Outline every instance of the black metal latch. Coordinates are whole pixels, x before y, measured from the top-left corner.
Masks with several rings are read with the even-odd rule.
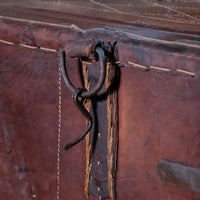
[[[106,57],[109,58],[112,54],[112,48],[111,44],[107,42],[103,42],[99,40],[92,40],[80,41],[76,40],[76,41],[72,40],[74,41],[68,41],[65,48],[60,51],[60,66],[62,75],[65,82],[67,86],[72,93],[72,98],[75,105],[86,118],[88,122],[87,126],[86,127],[82,132],[79,137],[76,138],[71,142],[66,145],[65,148],[67,150],[81,141],[91,129],[93,121],[90,113],[85,109],[84,105],[84,101],[88,98],[90,98],[96,95],[99,91],[104,83],[106,71]],[[99,61],[100,65],[100,74],[99,79],[95,87],[94,87],[89,91],[88,91],[84,88],[76,88],[70,80],[68,75],[67,73],[65,61],[66,55],[71,58],[78,57],[82,59],[91,59],[94,61]]]
[[[116,82],[117,76],[117,69],[112,61],[113,61],[113,47],[109,42],[105,42],[98,40],[71,40],[73,41],[68,41],[64,49],[60,51],[60,67],[63,78],[67,86],[72,93],[72,100],[82,114],[87,120],[87,124],[85,128],[79,136],[65,146],[66,151],[78,143],[87,135],[86,142],[86,169],[85,192],[86,196],[92,195],[101,199],[110,199],[114,200],[116,196],[115,187],[116,183],[115,181],[117,154],[117,111],[117,86]],[[89,84],[89,88],[87,86],[80,88],[75,87],[68,76],[66,63],[68,58],[79,58],[82,63],[84,81]],[[85,64],[89,62],[91,64]],[[90,99],[90,101],[86,100]]]

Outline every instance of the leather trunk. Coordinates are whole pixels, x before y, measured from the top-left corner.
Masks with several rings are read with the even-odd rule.
[[[50,1],[10,2],[0,1],[0,144],[0,195],[2,200],[45,200],[49,199],[78,200],[112,199],[127,200],[199,200],[200,196],[200,37],[200,1],[146,1],[123,2],[85,1],[66,1],[56,2]],[[78,136],[86,126],[86,119],[75,106],[72,100],[72,93],[67,87],[61,73],[59,52],[62,48],[67,52],[66,45],[73,41],[80,41],[80,51],[82,42],[96,40],[108,42],[112,48],[111,54],[106,61],[106,75],[104,83],[98,94],[86,101],[84,105],[93,117],[93,126],[86,138],[67,151],[64,149],[66,144]],[[69,77],[76,87],[89,90],[94,87],[99,77],[100,72],[99,63],[85,56],[87,60],[80,57],[67,57],[65,61]],[[73,45],[69,48],[74,49]]]

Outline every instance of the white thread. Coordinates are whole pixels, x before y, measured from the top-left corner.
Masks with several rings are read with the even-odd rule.
[[[59,67],[59,71],[58,88],[58,127],[57,144],[57,186],[56,199],[59,200],[60,200],[60,157],[61,151],[60,153],[61,143],[61,121],[62,107],[61,102],[62,104],[62,100],[61,93],[62,95],[61,80],[61,72]]]

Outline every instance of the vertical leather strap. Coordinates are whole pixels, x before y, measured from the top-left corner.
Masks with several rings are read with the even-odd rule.
[[[94,116],[94,126],[93,126],[90,134],[86,140],[86,185],[85,189],[86,195],[92,195],[101,199],[108,199],[106,198],[114,199],[116,198],[115,187],[116,160],[117,152],[117,128],[118,124],[117,115],[117,96],[115,80],[115,67],[108,63],[106,71],[106,79],[104,84],[98,95],[93,98],[90,103],[90,111],[92,116]],[[83,71],[85,83],[85,87],[93,87],[98,79],[99,75],[99,69],[98,65],[94,64],[83,64]]]

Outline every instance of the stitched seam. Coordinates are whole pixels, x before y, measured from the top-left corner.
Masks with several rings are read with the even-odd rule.
[[[127,35],[136,37],[140,39],[142,39],[150,41],[154,41],[161,42],[165,44],[175,44],[182,45],[190,47],[194,47],[200,49],[200,47],[197,45],[192,45],[184,43],[178,42],[166,41],[157,39],[149,38],[142,36],[140,36],[136,34],[126,32],[122,31],[116,31],[114,32],[126,34]],[[33,47],[29,45],[24,45],[23,43],[15,43],[8,41],[0,39],[0,42],[5,44],[12,45],[14,46],[19,45],[21,44],[22,46],[22,47],[26,48]],[[39,49],[47,51],[55,52],[57,51],[56,49],[52,49],[44,47],[37,47],[37,49]],[[93,63],[90,62],[82,61],[82,63],[91,64]]]
[[[153,2],[145,0],[139,0],[145,3],[151,4],[156,6],[159,7],[164,8],[171,11],[178,13],[193,19],[199,22],[200,22],[200,19],[192,16],[183,12],[172,8],[167,6],[163,5]]]
[[[146,66],[140,65],[129,61],[128,64],[130,64],[139,68],[145,69],[146,71],[147,67]]]
[[[112,117],[112,106],[111,95],[110,86],[111,84],[109,74],[110,67],[110,63],[107,63],[106,72],[106,83],[107,101],[107,118],[108,122],[107,139],[107,147],[108,151],[107,158],[108,176],[108,187],[110,195],[110,199],[113,200],[114,200],[113,183],[112,169],[113,163],[113,155],[112,151],[113,141],[112,133],[113,135]]]
[[[3,40],[0,39],[0,42],[5,44],[12,45],[16,45],[12,42],[11,42]]]
[[[192,72],[182,69],[175,69],[175,71],[170,70],[172,69],[159,67],[153,66],[148,66],[150,67],[142,65],[128,61],[128,64],[135,68],[137,68],[148,71],[153,70],[159,71],[162,72],[172,72],[176,73],[175,72],[179,75],[184,74],[184,75],[188,75],[194,77],[199,77],[199,74],[195,73],[196,72]],[[120,63],[122,62],[118,61],[115,63],[119,65],[120,64],[122,66],[127,64],[124,63]]]
[[[199,48],[197,49],[200,50],[200,46],[196,45],[192,45],[185,43],[179,42],[167,41],[158,39],[150,38],[149,38],[142,36],[132,33],[130,33],[122,31],[116,31],[114,32],[120,33],[127,34],[125,35],[136,37],[136,38],[148,41],[151,41],[160,42],[164,44],[169,44],[173,45],[178,44],[176,45],[181,45],[189,47]]]
[[[25,45],[21,43],[17,44],[15,44],[15,43],[0,39],[0,42],[6,44],[14,46],[18,45],[24,48],[36,49],[40,49],[46,51],[53,52],[57,52],[57,50],[55,49],[51,49],[44,47],[36,47],[28,45]],[[188,46],[195,47],[199,47],[195,45],[190,45],[182,43],[176,42],[170,42],[154,39],[148,38],[134,34],[120,31],[116,31],[116,32],[120,32],[125,34],[128,35],[134,36],[139,38],[142,39],[156,41],[160,41],[166,43],[178,44],[182,44]],[[190,72],[186,70],[182,69],[176,69],[177,72],[192,76],[200,76],[194,72]],[[132,65],[134,67],[143,68],[141,69],[149,70],[149,67],[145,66],[135,63],[128,61],[128,64]],[[163,71],[171,71],[170,69],[153,66],[150,66],[150,69],[155,69]],[[84,64],[92,64],[92,63],[84,61],[81,62]],[[120,64],[120,61],[117,61],[114,63],[119,64]]]
[[[187,24],[185,23],[190,24],[195,24],[198,22],[182,20],[181,19],[179,20],[172,20],[163,18],[153,17],[140,15],[134,14],[134,16],[137,16],[142,18],[146,18],[148,20],[149,19],[153,19],[162,21],[166,21],[176,23],[182,23]],[[184,16],[183,14],[182,16]]]
[[[58,127],[57,144],[57,186],[56,199],[59,200],[60,200],[60,157],[61,151],[60,153],[61,145],[61,123],[62,115],[61,117],[62,111],[62,98],[61,94],[62,96],[61,80],[61,75],[60,66],[59,68],[59,72],[58,89]]]
[[[153,66],[150,66],[150,69],[154,69],[164,71],[172,71],[170,69],[166,68],[157,67]]]
[[[197,74],[192,72],[186,71],[187,70],[176,69],[177,72],[183,73],[193,76],[197,76]]]
[[[162,16],[166,17],[166,13],[147,13],[144,15],[148,17],[151,16]],[[170,16],[176,17],[181,17],[177,19],[181,20],[184,20],[185,18],[186,17],[180,14],[171,13]],[[191,20],[190,21],[186,20],[189,22],[195,23],[195,22]],[[200,16],[196,14],[194,15],[192,16]],[[170,18],[172,17],[168,17]]]
[[[56,49],[52,49],[44,47],[37,47],[29,45],[28,45],[21,43],[15,43],[0,39],[0,41],[1,43],[10,45],[15,46],[19,46],[24,48],[35,49],[35,50],[38,49],[51,52],[57,52],[57,50]]]
[[[56,52],[58,50],[54,49],[51,49],[43,47],[39,47],[39,49],[46,51],[52,52]]]
[[[21,43],[17,44],[22,47],[33,49],[37,49],[37,47],[35,46],[26,45]]]
[[[37,24],[52,26],[57,27],[62,27],[74,29],[83,33],[86,33],[86,31],[80,28],[73,24],[69,26],[65,25],[60,25],[52,23],[45,22],[41,22],[37,21],[23,19],[10,17],[0,16],[0,19],[6,19],[13,20],[17,21],[26,22]],[[175,10],[174,7],[169,7],[161,5],[157,4],[159,5],[154,5],[151,7],[155,7],[157,6],[169,9],[177,13],[180,13],[180,15],[192,18],[196,20],[196,21],[200,21],[200,19],[196,17],[192,16],[182,12],[183,11]],[[118,13],[127,14],[134,16],[138,16],[143,17],[148,19],[149,17],[148,18],[144,16],[140,15],[133,14],[126,12],[115,9],[111,7],[106,7]],[[153,19],[162,20],[176,22],[183,23],[185,22],[181,22],[173,20],[162,19],[158,18],[155,18]],[[195,24],[195,22],[189,21],[184,21],[187,22],[189,24]],[[91,0],[91,2],[100,4],[99,3]],[[197,8],[193,8],[191,6],[190,9],[195,9],[199,10]],[[143,7],[148,7],[147,5],[143,5]],[[189,7],[183,7],[188,9]],[[181,7],[176,7],[179,8],[183,8]],[[155,2],[154,4],[156,4]]]
[[[91,151],[90,136],[90,131],[86,136],[86,169],[85,186],[85,194],[88,199],[89,195],[89,186],[90,176],[92,165],[90,162],[91,155]],[[83,62],[82,63],[83,69],[84,83],[86,90],[88,90],[89,92],[90,86],[89,78],[88,76],[88,72],[87,63]],[[88,112],[90,111],[91,103],[91,102],[88,98],[85,104],[85,107]],[[88,123],[86,119],[86,124]]]
[[[52,23],[44,22],[37,21],[24,19],[18,18],[8,17],[4,16],[0,16],[0,19],[5,19],[17,21],[36,24],[42,25],[46,25],[56,27],[70,28],[81,32],[84,33],[86,33],[86,31],[80,28],[73,24],[69,25],[70,26],[65,25],[57,24]]]
[[[188,9],[186,10],[190,9],[188,10],[194,10],[199,11],[199,7],[198,6],[196,7],[191,7],[183,6],[185,7],[177,6],[170,6],[170,8],[181,9]]]
[[[126,4],[126,8],[128,5],[128,7],[137,8],[146,8],[151,7],[149,8],[153,7],[157,7],[157,5],[151,4],[145,4],[145,5],[139,2],[137,3],[139,4]],[[198,5],[197,7],[185,6],[169,6],[172,8],[188,9],[198,10]],[[124,4],[117,3],[117,6],[124,6]],[[109,8],[116,10],[110,6],[106,8],[108,8],[111,9]],[[117,10],[118,12],[120,11],[118,10]],[[195,2],[194,2],[193,3],[197,3]],[[189,2],[191,3],[193,2]],[[121,12],[123,12],[122,10]]]
[[[97,2],[93,0],[89,0],[93,3],[99,5],[115,12],[121,14],[127,14],[133,16],[137,16],[148,19],[150,18],[153,19],[166,21],[182,23],[188,22],[186,23],[191,24],[197,24],[193,21],[194,22],[190,21],[186,21],[186,19],[184,22],[173,20],[166,19],[162,19],[154,17],[148,17],[140,15],[134,14],[128,13],[130,12],[121,11],[117,9],[107,5],[106,4]],[[165,6],[155,3],[151,2],[147,2],[144,0],[140,0],[143,2],[148,3],[147,5],[144,5],[144,7],[148,5],[153,5],[153,7],[159,7],[170,10],[177,13],[181,14],[183,16],[189,17],[193,19],[194,20],[199,22],[200,20],[200,19],[193,16],[187,14],[181,11]],[[148,4],[150,3],[152,4]]]

